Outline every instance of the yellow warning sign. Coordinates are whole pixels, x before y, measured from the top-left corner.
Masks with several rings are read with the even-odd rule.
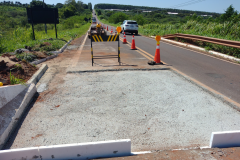
[[[119,34],[121,31],[121,27],[118,26],[116,29]]]
[[[91,35],[91,40],[94,42],[102,42],[107,41],[108,42],[119,41],[119,35],[111,35],[107,36],[109,35],[104,36],[98,35],[93,35],[92,37]]]
[[[160,35],[156,35],[155,40],[159,42],[161,40],[161,36]]]

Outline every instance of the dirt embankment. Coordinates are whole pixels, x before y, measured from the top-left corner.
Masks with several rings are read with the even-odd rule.
[[[38,68],[34,66],[23,60],[24,61],[22,61],[15,56],[13,55],[5,54],[0,57],[0,82],[2,82],[4,86],[5,85],[9,85],[11,84],[10,77],[10,71],[12,76],[13,75],[16,78],[21,79],[25,82],[31,78],[34,73],[38,70]]]

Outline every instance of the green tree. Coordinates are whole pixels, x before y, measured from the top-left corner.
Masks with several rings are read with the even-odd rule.
[[[102,11],[100,10],[96,10],[98,15],[101,15],[102,13]]]
[[[220,16],[221,21],[226,21],[230,20],[236,16],[237,16],[237,10],[236,12],[231,4],[226,10],[225,13]]]
[[[199,16],[195,19],[199,22],[201,22],[203,19],[203,17],[201,16]]]
[[[223,17],[227,19],[226,20],[231,17],[232,17],[232,14],[233,16],[235,12],[233,7],[231,4],[227,9],[224,14],[225,16]]]
[[[77,4],[75,0],[66,0],[65,3],[67,6],[70,5],[76,6]]]
[[[128,15],[125,15],[127,14],[120,12],[116,12],[118,13],[115,13],[109,17],[109,22],[112,23],[116,23],[114,24],[121,22],[122,22],[127,19],[128,19]]]
[[[83,2],[79,1],[77,1],[76,8],[79,13],[83,11],[84,11],[83,4],[82,6]]]
[[[84,9],[88,9],[88,5],[86,4],[84,4],[82,5]]]
[[[90,3],[88,3],[88,9],[92,11],[92,4]]]
[[[67,18],[71,16],[75,15],[77,9],[76,8],[76,7],[71,4],[69,5],[64,9],[63,13],[65,18]]]
[[[39,0],[32,0],[32,2],[30,4],[30,8],[43,8],[43,2]],[[44,7],[47,8],[49,7],[45,4],[47,3],[44,3]]]
[[[197,14],[195,12],[191,17],[192,20],[196,20],[197,18]]]
[[[57,3],[55,7],[58,8],[62,8],[64,5],[61,3]]]
[[[138,25],[144,25],[146,21],[145,20],[143,16],[141,15],[136,15],[136,17],[135,15],[133,19],[136,21],[137,21]]]

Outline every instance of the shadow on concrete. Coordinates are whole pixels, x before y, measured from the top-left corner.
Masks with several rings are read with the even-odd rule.
[[[6,104],[1,108],[0,109],[0,135],[4,135],[3,134],[8,127],[12,121],[12,119],[15,115],[17,111],[22,103],[24,99],[29,87],[27,87],[14,98]]]
[[[113,64],[102,64],[94,62],[94,65],[103,67],[107,67],[118,66],[125,66],[123,67],[128,66],[136,67],[139,65],[132,65],[124,63],[121,62],[120,65],[115,63]]]
[[[16,127],[12,133],[10,137],[3,147],[2,150],[5,150],[10,149],[14,141],[15,140],[19,130],[21,127],[26,117],[36,101],[39,96],[39,93],[36,93],[34,96],[32,101],[31,102],[26,108],[19,121],[18,122],[17,126]]]
[[[131,35],[138,36],[142,36],[138,34],[139,35],[128,33],[129,32],[125,32],[125,35],[128,36],[133,36]]]

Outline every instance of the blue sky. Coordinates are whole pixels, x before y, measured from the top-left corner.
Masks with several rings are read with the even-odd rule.
[[[129,5],[144,6],[154,7],[165,8],[170,8],[175,7],[178,5],[180,6],[176,9],[180,9],[193,10],[200,11],[204,11],[222,13],[232,4],[235,9],[240,12],[240,0],[137,0],[139,1],[131,0],[133,1],[127,0],[120,0],[122,1],[114,0],[101,0],[103,1],[95,0],[83,0],[81,1],[87,4],[91,2],[93,6],[98,3],[102,3],[121,4]],[[64,0],[44,0],[45,3],[50,4],[64,3],[66,1]],[[30,0],[16,0],[21,2],[22,3],[29,3],[32,1]],[[192,5],[187,5],[187,4],[191,4]]]

